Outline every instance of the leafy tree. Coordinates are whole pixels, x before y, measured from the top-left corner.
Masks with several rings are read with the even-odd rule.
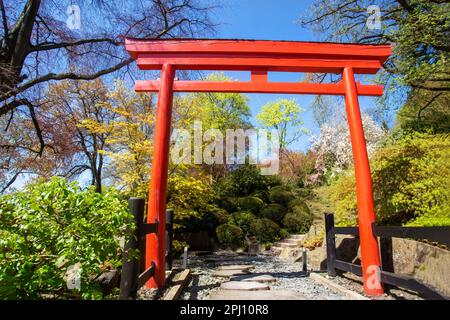
[[[446,1],[412,0],[363,0],[359,1],[349,0],[315,0],[308,11],[299,21],[303,27],[309,26],[326,40],[345,42],[376,44],[395,43],[393,54],[384,66],[388,74],[380,76],[380,80],[392,87],[385,99],[387,108],[396,99],[401,101],[414,97],[418,109],[426,108],[430,111],[447,100],[450,88],[449,67],[449,18],[450,4]],[[381,28],[368,28],[374,13],[369,10],[369,6],[377,6],[380,11]],[[316,80],[323,80],[324,76],[320,75]]]
[[[347,168],[353,164],[352,146],[350,140],[350,135],[347,123],[343,121],[325,124],[320,128],[320,133],[313,141],[313,148],[317,154],[316,170],[325,175],[328,171],[332,175]],[[385,131],[377,125],[373,119],[367,114],[363,112],[362,117],[367,150],[370,157],[386,136]]]
[[[257,121],[265,128],[270,129],[275,129],[278,133],[280,145],[280,149],[285,149],[293,142],[301,136],[308,132],[303,126],[303,122],[301,119],[301,114],[304,110],[298,105],[295,99],[287,100],[289,99],[279,99],[279,100],[268,103],[262,107],[260,112],[256,116]]]
[[[418,132],[414,133],[399,134],[388,144],[377,151],[371,159],[371,165],[374,189],[375,210],[377,214],[377,222],[381,224],[400,225],[400,224],[429,226],[434,225],[450,225],[449,205],[450,194],[448,184],[450,175],[449,158],[449,140],[447,135],[432,135]],[[352,172],[347,172],[333,185],[332,200],[336,202],[336,215],[341,224],[352,224],[356,223],[357,212],[355,186],[355,180]]]
[[[102,194],[96,193],[94,189],[81,190],[76,183],[69,183],[61,178],[53,178],[52,181],[30,185],[22,191],[0,197],[0,299],[32,299],[43,298],[47,295],[59,298],[80,298],[90,299],[102,297],[100,287],[93,281],[94,277],[107,270],[118,268],[121,264],[122,255],[120,239],[128,235],[133,220],[127,209],[127,204],[112,188]],[[65,275],[68,269],[77,264],[81,269],[81,291],[67,289]]]

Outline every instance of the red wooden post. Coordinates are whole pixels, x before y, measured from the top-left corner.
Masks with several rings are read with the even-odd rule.
[[[346,92],[345,96],[347,116],[350,132],[354,160],[358,210],[358,217],[363,275],[364,287],[365,293],[369,295],[379,295],[383,294],[383,290],[380,280],[380,262],[378,244],[377,240],[372,231],[372,225],[375,221],[375,217],[372,190],[372,183],[369,163],[359,106],[357,89],[352,68],[346,67],[343,72],[343,80],[345,84]]]
[[[154,147],[151,178],[151,186],[149,192],[149,198],[148,215],[147,219],[148,223],[154,223],[156,218],[158,221],[158,233],[147,235],[146,248],[146,268],[150,267],[152,260],[155,264],[155,275],[147,282],[147,287],[152,288],[159,288],[163,286],[165,282],[165,223],[166,199],[170,138],[172,107],[173,93],[173,83],[175,70],[171,64],[163,64],[161,74],[161,86],[159,91],[154,140]]]

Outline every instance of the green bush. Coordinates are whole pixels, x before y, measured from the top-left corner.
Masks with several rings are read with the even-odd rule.
[[[261,217],[273,220],[279,224],[281,224],[286,213],[287,213],[287,209],[283,206],[279,204],[269,204],[262,209],[259,214]]]
[[[244,211],[239,211],[241,212],[236,212],[232,214],[232,222],[236,225],[241,228],[244,233],[244,236],[249,231],[251,222],[256,219],[255,215],[250,212]]]
[[[291,210],[295,207],[301,207],[305,209],[303,210],[309,211],[309,207],[307,206],[306,202],[298,198],[295,199],[289,202],[287,206],[289,210]]]
[[[294,206],[291,213],[286,214],[283,220],[283,224],[289,232],[294,233],[307,233],[313,222],[313,217],[308,207],[300,206]]]
[[[264,203],[260,198],[256,197],[246,197],[242,198],[238,198],[237,202],[240,210],[245,211],[249,211],[253,213],[257,213],[264,205]]]
[[[224,209],[219,208],[215,208],[212,212],[212,214],[214,217],[218,225],[225,224],[229,222],[230,218],[230,214]]]
[[[280,236],[280,227],[276,223],[269,219],[263,218],[261,219],[257,219],[252,221],[250,226],[250,230],[251,234],[255,236],[257,240],[263,243],[269,243],[278,240]]]
[[[241,165],[221,179],[216,186],[216,191],[219,198],[237,197],[248,196],[256,191],[267,190],[271,187],[282,183],[279,178],[275,176],[265,176],[260,174],[260,169],[253,165]]]
[[[288,238],[290,235],[289,231],[286,229],[282,228],[280,231],[280,238],[283,239]]]
[[[371,160],[371,165],[374,193],[375,210],[378,224],[385,225],[443,226],[450,226],[450,190],[449,186],[450,176],[450,138],[444,134],[434,135],[423,133],[409,133],[400,136],[375,152]],[[335,212],[338,223],[342,225],[353,225],[357,223],[357,209],[354,174],[350,171],[342,175],[332,187],[332,199],[336,204]]]
[[[270,189],[269,194],[269,199],[271,203],[275,203],[280,204],[285,206],[291,201],[295,198],[293,194],[292,193],[281,186],[277,187],[275,187]]]
[[[219,243],[226,247],[237,248],[242,246],[244,242],[244,234],[241,228],[235,225],[229,224],[224,224],[216,227],[216,232]]]
[[[99,286],[91,280],[107,268],[117,268],[121,265],[122,251],[119,243],[120,237],[129,236],[132,224],[132,218],[127,209],[127,202],[121,199],[115,190],[108,190],[102,194],[96,193],[94,189],[81,190],[76,183],[69,183],[63,178],[53,178],[52,181],[30,185],[22,191],[0,197],[0,299],[37,299],[49,294],[59,298],[76,297],[88,299],[101,298],[102,294]],[[68,290],[64,276],[68,268],[78,264],[81,274],[81,290]]]

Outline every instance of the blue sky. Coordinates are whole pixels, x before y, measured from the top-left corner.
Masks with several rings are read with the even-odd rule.
[[[221,22],[215,37],[220,38],[228,38],[280,40],[309,41],[321,41],[318,37],[307,29],[303,29],[298,23],[298,19],[307,11],[312,1],[306,0],[229,0],[223,2],[222,8],[218,10],[216,18]],[[318,128],[314,121],[311,105],[314,96],[302,95],[249,94],[251,111],[253,116],[257,114],[262,106],[268,102],[280,98],[296,98],[301,107],[305,110],[303,117],[305,125],[314,134],[318,134]],[[269,73],[269,81],[280,81],[293,82],[302,80],[302,73],[276,73]],[[304,151],[308,149],[309,143],[309,138],[305,136],[294,143],[290,148]],[[247,72],[228,72],[227,76],[244,81],[248,81],[250,76]],[[364,98],[360,99],[362,110],[367,106],[373,106],[374,98]]]

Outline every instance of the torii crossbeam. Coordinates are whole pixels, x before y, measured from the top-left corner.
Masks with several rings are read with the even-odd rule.
[[[165,219],[169,147],[173,92],[219,92],[248,93],[273,93],[339,95],[345,96],[347,116],[350,132],[355,169],[362,266],[365,292],[370,295],[379,295],[383,293],[380,281],[380,260],[377,240],[372,231],[372,225],[375,221],[371,176],[359,105],[358,96],[382,96],[384,87],[377,85],[366,85],[355,82],[354,74],[376,74],[391,53],[391,47],[387,45],[371,45],[283,41],[207,39],[140,39],[126,38],[126,49],[136,61],[141,70],[161,70],[160,80],[146,81],[136,81],[135,90],[141,92],[159,92],[155,129],[151,184],[149,193],[148,222],[152,223],[158,219],[158,233],[147,235],[146,256],[146,264],[148,268],[153,260],[156,266],[155,276],[148,283],[148,287],[162,287],[165,281]],[[251,81],[246,82],[182,81],[174,80],[175,70],[231,70],[251,72]],[[268,71],[342,74],[342,79],[339,83],[328,84],[280,82],[268,82]]]

